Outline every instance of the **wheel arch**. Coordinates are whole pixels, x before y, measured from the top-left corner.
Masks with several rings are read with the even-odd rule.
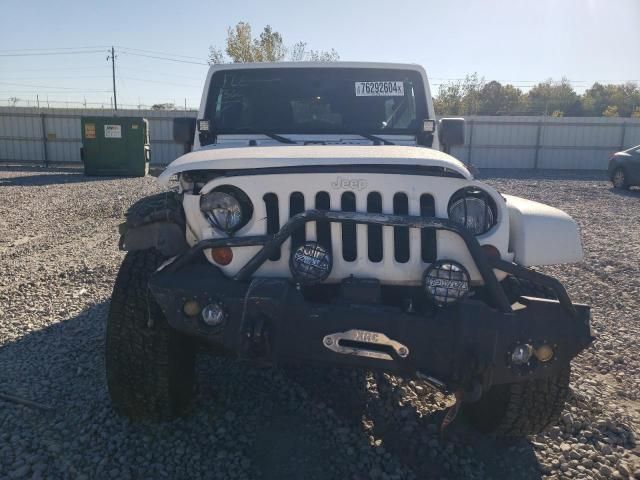
[[[129,251],[144,250],[154,247],[167,257],[172,257],[188,249],[185,232],[186,224],[181,195],[175,192],[164,192],[162,193],[146,197],[133,204],[126,213],[125,220],[119,227],[120,237],[119,246],[121,250]]]

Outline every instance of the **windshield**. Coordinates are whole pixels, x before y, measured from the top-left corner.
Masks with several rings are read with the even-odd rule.
[[[633,154],[634,153],[640,153],[640,145],[637,145],[637,146],[629,148],[629,149],[622,151],[625,153]]]
[[[283,68],[257,69],[218,71],[212,77],[205,117],[211,120],[216,134],[250,133],[270,132],[275,133],[320,133],[417,134],[427,116],[424,88],[418,71],[391,69],[340,68]]]

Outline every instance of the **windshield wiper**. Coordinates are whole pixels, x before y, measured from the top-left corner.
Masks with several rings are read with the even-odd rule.
[[[352,132],[352,134],[358,135],[362,137],[370,140],[374,142],[374,144],[394,145],[396,144],[380,137],[366,133],[358,132]]]
[[[273,133],[260,131],[250,128],[242,127],[244,128],[235,129],[235,133],[248,133],[262,135],[266,136],[281,143],[288,144],[298,144],[295,141],[285,137]]]
[[[274,133],[261,131],[250,128],[245,127],[234,130],[237,133],[249,133],[266,136],[281,143],[288,144],[297,144],[299,143],[291,139]],[[370,134],[362,132],[345,132],[349,134],[357,135],[372,141],[374,144],[395,145],[395,143],[389,141],[383,138]]]
[[[259,132],[262,134],[268,137],[281,143],[288,144],[297,144],[297,142],[288,138],[272,133],[264,132]]]

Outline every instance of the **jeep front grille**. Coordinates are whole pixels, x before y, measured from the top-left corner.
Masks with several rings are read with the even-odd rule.
[[[352,223],[334,224],[324,223],[314,224],[315,239],[335,256],[340,255],[345,262],[353,262],[360,256],[366,255],[370,262],[379,263],[384,260],[385,254],[390,255],[399,263],[407,263],[412,259],[426,263],[432,263],[437,259],[436,232],[431,229],[422,229],[420,233],[420,252],[411,251],[410,232],[408,227],[393,227],[392,238],[383,234],[383,227],[379,225],[361,226],[366,229],[366,234],[358,240],[357,225]],[[309,199],[300,192],[292,192],[288,198],[282,198],[274,193],[266,193],[263,198],[266,212],[266,230],[268,234],[274,234],[280,229],[281,221],[309,209],[332,210],[355,212],[357,204],[361,203],[366,206],[366,213],[382,213],[382,196],[379,192],[362,193],[350,191],[343,192],[338,205],[331,205],[330,194],[321,190]],[[285,243],[282,248],[270,257],[270,261],[278,261],[284,254],[287,259],[291,250],[307,241],[307,232],[303,229],[299,229],[292,235],[290,244]],[[397,192],[393,197],[393,214],[408,215],[410,210],[408,195],[403,192]],[[423,216],[435,216],[435,205],[433,195],[424,194],[420,196],[419,212]],[[392,246],[384,247],[385,240],[392,242]],[[332,234],[332,229],[339,229],[339,235]],[[359,195],[366,195],[366,199],[357,200]]]

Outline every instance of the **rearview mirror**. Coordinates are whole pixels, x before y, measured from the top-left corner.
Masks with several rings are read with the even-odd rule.
[[[186,145],[192,145],[194,141],[196,122],[196,118],[173,118],[173,136],[174,142]]]
[[[444,118],[439,121],[438,136],[443,152],[449,153],[451,146],[459,145],[463,145],[465,141],[465,122],[464,118]]]

